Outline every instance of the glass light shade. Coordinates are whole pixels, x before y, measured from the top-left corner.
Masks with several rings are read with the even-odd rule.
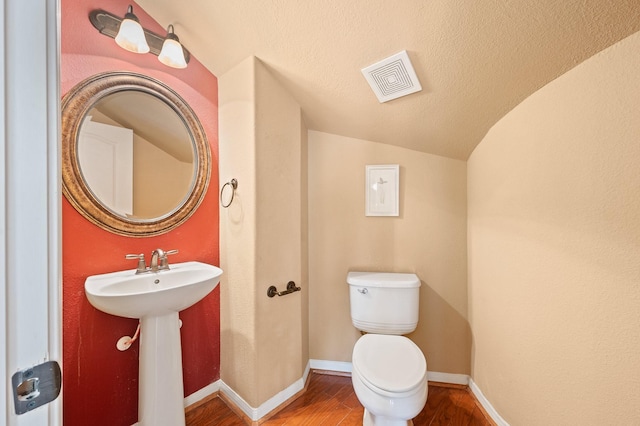
[[[121,23],[119,31],[115,38],[117,44],[124,49],[136,53],[148,53],[150,50],[145,37],[144,32],[140,24],[134,20],[130,19],[124,19]]]
[[[187,67],[182,46],[177,40],[167,37],[164,42],[162,49],[157,59],[162,63],[170,67],[183,69]]]

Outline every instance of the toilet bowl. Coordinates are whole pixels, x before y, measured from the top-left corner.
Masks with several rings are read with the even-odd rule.
[[[420,349],[409,339],[403,336],[395,335],[366,334],[357,341],[354,347],[352,359],[352,381],[356,395],[365,409],[363,426],[405,426],[413,424],[411,419],[420,413],[426,403],[428,390],[426,359]]]
[[[357,272],[348,272],[347,279],[349,286],[351,316],[353,325],[362,332],[367,333],[358,339],[354,346],[352,358],[352,381],[356,395],[365,409],[363,420],[364,426],[406,426],[412,424],[412,419],[420,413],[426,402],[428,390],[426,359],[417,345],[403,335],[413,332],[417,326],[419,314],[419,291],[422,281],[413,273]]]

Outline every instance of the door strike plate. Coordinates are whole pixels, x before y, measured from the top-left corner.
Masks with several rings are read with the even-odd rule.
[[[14,395],[14,403],[16,415],[20,415],[55,400],[59,395],[61,387],[61,371],[59,365],[56,361],[49,361],[27,369],[16,372],[12,377],[12,387]]]

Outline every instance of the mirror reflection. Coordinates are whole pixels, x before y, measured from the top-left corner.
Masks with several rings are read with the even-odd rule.
[[[180,207],[192,190],[197,171],[195,146],[187,127],[180,116],[166,103],[151,94],[134,90],[127,90],[113,93],[101,98],[85,115],[78,133],[77,149],[80,172],[88,187],[96,199],[114,214],[135,221],[161,218]]]
[[[205,196],[210,177],[210,147],[203,129],[195,113],[185,101],[167,85],[149,76],[123,71],[117,71],[94,75],[78,83],[63,97],[61,118],[62,136],[62,190],[65,197],[78,212],[92,223],[110,232],[123,236],[146,237],[163,234],[181,225],[194,213]]]

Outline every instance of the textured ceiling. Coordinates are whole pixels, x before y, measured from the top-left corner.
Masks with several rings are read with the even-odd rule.
[[[491,127],[504,115],[530,94],[591,56],[640,29],[640,0],[268,0],[139,0],[138,4],[164,26],[173,23],[182,43],[215,75],[220,76],[251,55],[257,56],[300,103],[309,129],[395,145],[453,158],[466,159]],[[421,92],[382,104],[378,101],[359,70],[402,50],[407,50],[423,88]]]

